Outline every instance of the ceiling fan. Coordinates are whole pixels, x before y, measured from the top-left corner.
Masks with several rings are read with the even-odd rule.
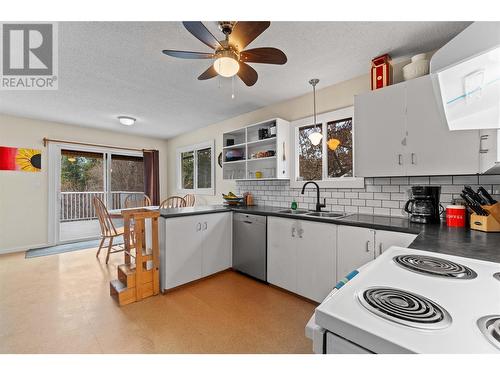
[[[231,77],[236,75],[248,86],[253,86],[256,82],[258,78],[258,74],[248,63],[255,63],[276,64],[281,65],[287,63],[287,57],[282,51],[276,48],[266,47],[244,50],[247,46],[270,26],[270,21],[224,21],[218,22],[219,28],[225,36],[224,40],[219,40],[206,28],[202,22],[196,21],[190,22],[183,22],[184,27],[193,35],[202,42],[213,49],[215,52],[198,52],[171,50],[163,50],[162,52],[167,55],[179,58],[190,59],[215,59],[212,65],[199,76],[197,80],[204,80],[212,78],[218,75],[225,77]]]

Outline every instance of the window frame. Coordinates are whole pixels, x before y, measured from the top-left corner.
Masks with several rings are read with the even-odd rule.
[[[356,177],[355,152],[355,130],[354,107],[350,106],[333,111],[324,113],[317,115],[317,123],[322,129],[323,138],[321,142],[322,148],[322,179],[314,181],[322,188],[364,188],[364,177]],[[328,178],[328,165],[327,163],[328,153],[326,141],[327,141],[327,124],[334,121],[338,121],[347,118],[352,118],[353,156],[353,177],[342,177]],[[292,147],[291,154],[291,167],[290,186],[293,188],[301,188],[307,180],[297,180],[299,173],[299,148],[298,144],[299,134],[299,128],[313,124],[314,120],[312,116],[306,118],[300,119],[292,122],[290,128],[290,135]]]
[[[176,183],[178,194],[188,194],[211,195],[215,195],[215,139],[201,143],[180,147],[176,149]],[[210,148],[211,164],[210,162],[211,170],[211,188],[198,188],[198,155],[197,151],[201,150]],[[182,153],[188,152],[192,151],[194,156],[193,175],[193,189],[186,189],[182,187],[182,172],[181,163]]]

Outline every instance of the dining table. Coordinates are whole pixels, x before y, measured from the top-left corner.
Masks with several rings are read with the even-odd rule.
[[[150,210],[159,210],[159,206],[143,206],[143,207],[123,208],[107,210],[111,219],[123,219],[123,213],[129,210],[145,209]]]

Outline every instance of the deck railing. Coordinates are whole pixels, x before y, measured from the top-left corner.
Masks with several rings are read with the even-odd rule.
[[[105,201],[105,193],[101,191],[102,192],[61,192],[60,207],[60,222],[87,220],[93,220],[97,219],[93,202],[93,198],[97,197],[104,201]],[[118,209],[123,207],[126,197],[130,195],[137,195],[138,200],[144,193],[142,192],[135,192],[115,191],[110,193],[110,200],[107,204],[108,209]]]

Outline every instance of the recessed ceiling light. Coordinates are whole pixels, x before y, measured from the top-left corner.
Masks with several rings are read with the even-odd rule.
[[[128,116],[118,116],[118,119],[121,124],[127,126],[131,126],[135,123],[136,119]]]

